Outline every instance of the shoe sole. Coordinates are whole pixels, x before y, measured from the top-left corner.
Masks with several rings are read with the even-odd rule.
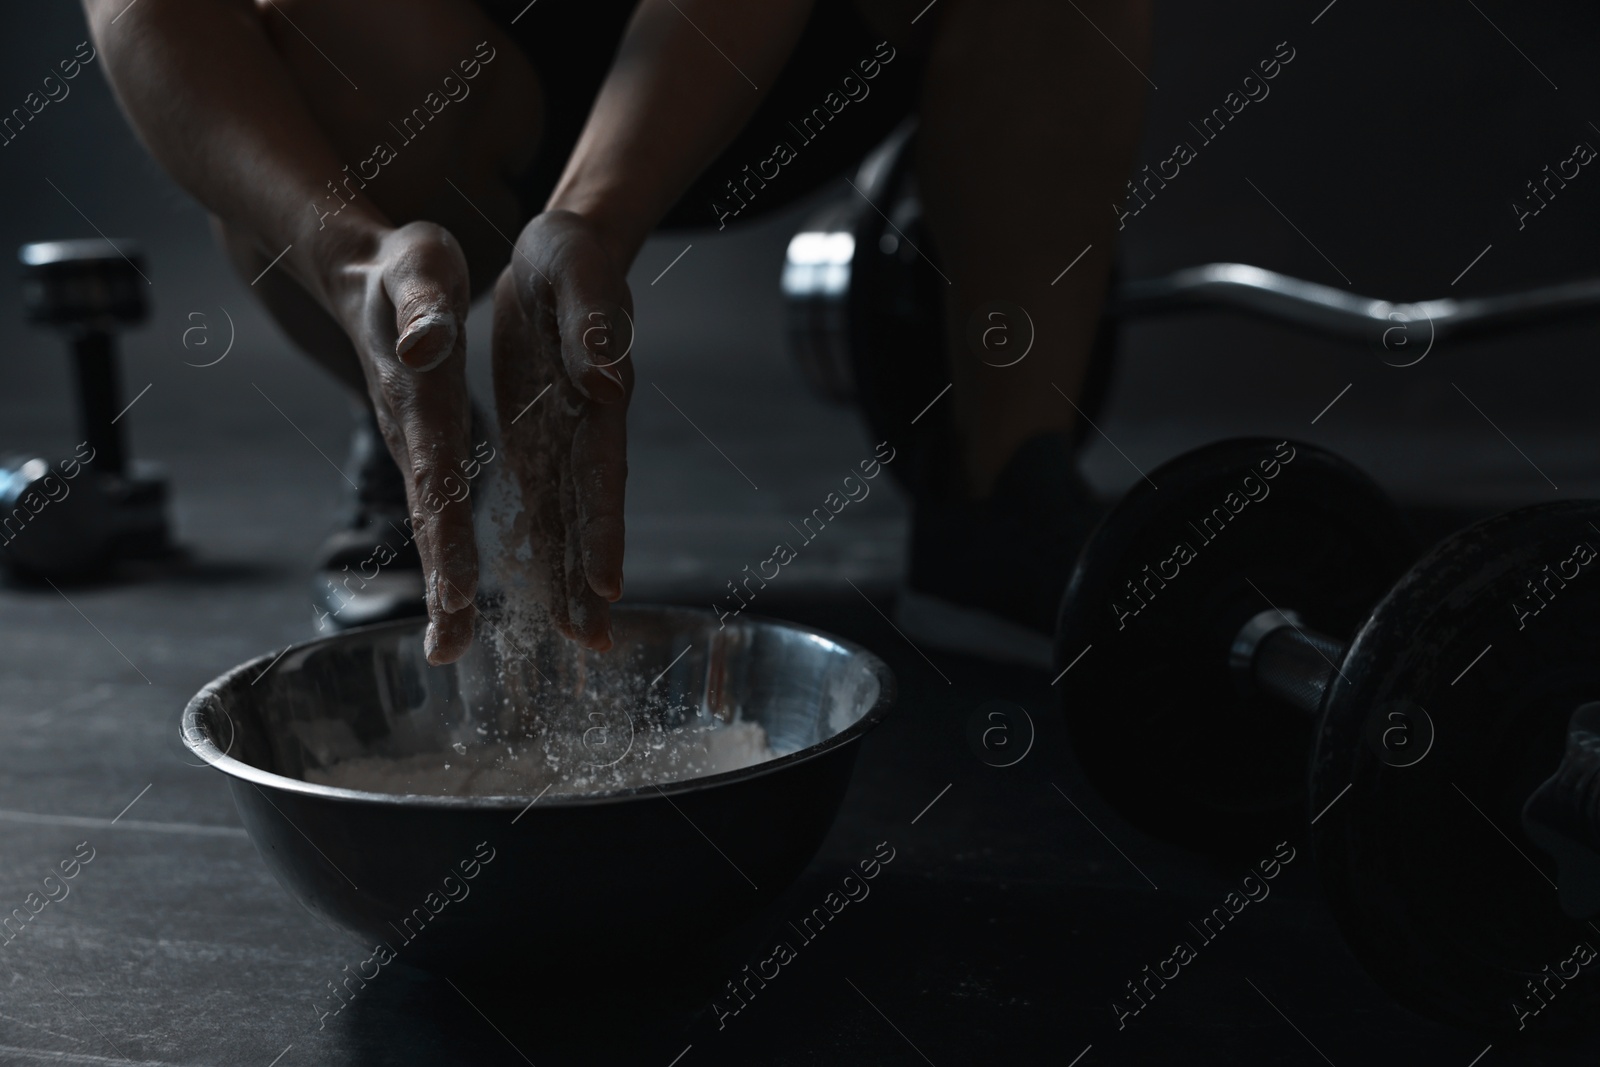
[[[895,613],[896,623],[909,639],[941,649],[999,662],[1024,665],[1048,672],[1054,663],[1053,640],[1044,634],[989,612],[963,606],[903,587],[896,601]]]

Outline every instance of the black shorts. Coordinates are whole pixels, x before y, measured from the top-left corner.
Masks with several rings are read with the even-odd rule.
[[[750,120],[725,151],[711,163],[661,222],[661,227],[723,227],[785,207],[855,165],[915,109],[922,76],[922,56],[906,48],[894,49],[866,25],[850,0],[819,0],[792,56]],[[545,127],[534,164],[517,185],[526,218],[541,211],[564,168],[612,61],[636,0],[544,0],[529,6],[525,0],[480,0],[486,10],[522,48],[546,89]],[[707,62],[723,62],[707,43]]]

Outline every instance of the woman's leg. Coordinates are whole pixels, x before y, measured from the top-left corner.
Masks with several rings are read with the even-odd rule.
[[[925,226],[941,265],[945,311],[944,350],[917,355],[940,362],[954,386],[932,415],[955,433],[928,432],[929,461],[915,476],[908,575],[896,607],[898,624],[914,639],[938,647],[1048,668],[1060,595],[1094,516],[1094,501],[1080,473],[1071,436],[1105,294],[1116,238],[1115,211],[1137,142],[1146,83],[1137,68],[1148,65],[1148,0],[859,0],[881,33],[908,32],[907,45],[925,50],[915,164]]]
[[[983,497],[1024,441],[1072,429],[1078,397],[1104,298],[1118,232],[1112,205],[1120,202],[1139,137],[1149,59],[1150,17],[1148,0],[937,0],[918,22],[933,22],[920,108],[917,171],[925,219],[950,282],[946,302],[947,350],[954,387],[951,396],[964,460],[958,488]],[[1020,306],[1032,321],[1036,336],[1030,355],[1014,366],[994,366],[972,350],[968,338],[972,318],[992,300]],[[926,8],[926,0],[887,0],[902,15]],[[1019,339],[1027,323],[994,321]]]

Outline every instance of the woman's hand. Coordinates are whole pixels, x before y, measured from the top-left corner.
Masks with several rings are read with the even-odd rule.
[[[530,221],[494,291],[493,375],[496,404],[506,460],[523,504],[510,544],[499,547],[510,565],[528,548],[526,575],[560,630],[568,637],[602,652],[612,645],[608,604],[622,596],[626,462],[626,412],[632,389],[632,300],[623,272],[591,223],[570,211],[547,211]]]
[[[334,313],[357,349],[381,432],[405,479],[412,531],[422,562],[429,619],[424,645],[429,662],[436,665],[458,660],[472,640],[478,565],[466,471],[473,469],[470,436],[471,413],[465,375],[465,323],[470,304],[469,272],[460,247],[446,229],[432,223],[417,222],[383,232],[372,250],[331,271],[327,288]]]

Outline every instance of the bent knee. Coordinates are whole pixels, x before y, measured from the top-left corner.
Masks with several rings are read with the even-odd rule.
[[[451,183],[490,202],[492,213],[503,216],[510,202],[488,186],[527,167],[537,144],[539,107],[537,80],[521,51],[473,0],[255,0],[263,25],[312,116],[347,168],[329,178],[343,194],[363,193],[397,224],[426,217],[450,226],[452,219],[438,217]]]

